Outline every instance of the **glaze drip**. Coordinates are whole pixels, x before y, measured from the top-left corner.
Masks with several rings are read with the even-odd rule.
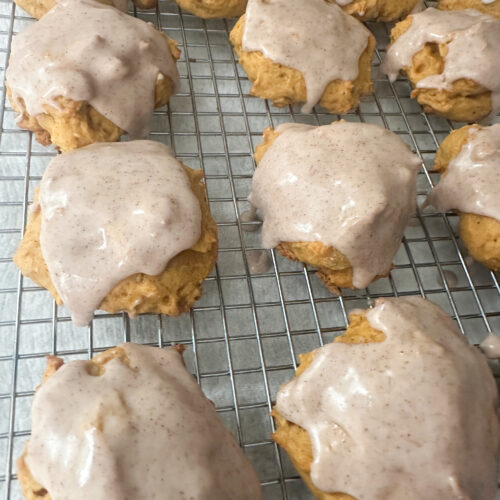
[[[151,25],[107,5],[91,0],[62,0],[38,21],[13,38],[10,61],[5,77],[15,101],[33,117],[44,112],[47,105],[59,108],[57,98],[61,96],[76,101],[86,101],[100,113],[134,137],[143,137],[148,134],[150,118],[154,107],[156,78],[168,77],[177,85],[178,73],[165,36]]]
[[[42,222],[40,238],[41,250],[53,283],[64,304],[71,310],[73,321],[79,326],[90,322],[93,314],[109,291],[122,280],[137,273],[158,275],[175,255],[195,244],[201,235],[201,210],[198,200],[192,191],[189,179],[184,169],[168,147],[158,142],[148,141],[133,141],[121,143],[98,143],[57,156],[49,163],[40,184],[39,201],[42,211]]]
[[[330,125],[318,127],[298,124],[281,125],[277,128],[278,136],[262,158],[254,175],[250,200],[263,214],[262,240],[264,248],[273,248],[281,242],[296,242],[319,241],[325,245],[334,247],[346,256],[354,270],[353,283],[356,288],[364,288],[378,275],[384,275],[389,271],[409,218],[415,212],[415,191],[416,173],[422,162],[394,133],[374,125],[343,122],[336,122]]]
[[[500,220],[500,124],[496,124],[489,127],[479,129],[475,128],[470,129],[470,135],[469,139],[460,152],[449,164],[447,170],[429,196],[426,203],[433,206],[442,212],[455,209],[465,213],[471,213],[491,217]]]
[[[494,500],[496,491],[499,427],[497,415],[497,388],[485,358],[476,348],[469,346],[450,317],[435,305],[418,297],[401,299],[378,300],[375,307],[365,314],[371,327],[385,333],[384,342],[359,344],[332,343],[315,351],[314,359],[301,375],[282,387],[277,396],[277,409],[283,417],[305,429],[311,439],[313,450],[311,477],[314,484],[324,492],[345,492],[360,500],[420,500],[424,498],[446,500]]]
[[[490,333],[483,341],[480,345],[480,348],[487,357],[491,359],[500,359],[500,336],[493,333]]]
[[[254,471],[229,431],[225,429],[212,404],[203,394],[192,376],[185,368],[178,351],[130,344],[120,346],[125,352],[129,364],[115,358],[105,364],[101,375],[91,375],[89,361],[73,361],[64,365],[36,391],[32,411],[32,435],[27,447],[26,462],[34,478],[45,487],[53,500],[146,500],[161,499],[182,500],[259,500],[261,496],[259,482]]]
[[[321,0],[249,0],[246,12],[242,46],[245,51],[259,51],[272,61],[297,70],[303,74],[307,90],[307,101],[301,110],[308,114],[319,101],[327,85],[334,80],[355,80],[359,72],[359,59],[367,46],[370,33],[359,21],[344,13],[338,5]]]
[[[471,79],[491,91],[492,111],[494,113],[500,110],[500,57],[498,57],[498,48],[500,44],[500,21],[488,15],[483,14],[474,9],[469,9],[458,11],[442,11],[431,7],[422,12],[412,15],[412,23],[408,30],[389,46],[384,64],[383,69],[392,81],[396,79],[400,70],[411,65],[413,56],[425,47],[426,43],[446,44],[447,50],[444,67],[442,73],[428,76],[417,82],[416,88],[426,88],[449,89],[457,79]]]

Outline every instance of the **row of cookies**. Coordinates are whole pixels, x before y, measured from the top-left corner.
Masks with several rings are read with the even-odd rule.
[[[347,330],[333,342],[301,356],[301,364],[292,380],[280,388],[272,414],[278,427],[272,438],[287,451],[294,465],[318,500],[404,499],[493,500],[496,492],[500,437],[497,388],[485,357],[467,342],[452,319],[437,306],[419,297],[379,299],[372,309],[352,311]],[[258,500],[263,497],[256,473],[183,364],[181,345],[170,349],[126,344],[107,350],[89,361],[67,362],[50,355],[41,385],[35,393],[32,410],[32,433],[18,462],[19,480],[27,500],[91,500],[125,499]],[[500,355],[499,337],[495,340],[496,356]]]
[[[240,62],[252,84],[250,94],[272,100],[276,107],[304,103],[302,112],[310,112],[313,106],[318,104],[335,114],[342,114],[358,107],[361,97],[372,92],[370,68],[375,48],[375,40],[369,30],[334,4],[320,0],[306,3],[299,0],[274,0],[270,2],[250,0],[246,12],[235,25],[230,36]],[[393,82],[400,71],[404,71],[414,87],[412,95],[428,112],[461,122],[474,122],[498,112],[500,108],[500,63],[496,50],[500,43],[500,19],[473,9],[451,11],[429,8],[420,12],[411,14],[393,28],[389,47],[382,68]],[[500,9],[499,1],[487,7]],[[322,18],[329,22],[317,22]]]
[[[14,259],[23,274],[50,291],[58,303],[68,306],[76,325],[88,325],[97,309],[113,312],[126,311],[132,316],[147,312],[175,315],[188,311],[201,294],[202,283],[214,267],[217,257],[217,226],[211,217],[201,171],[193,171],[176,160],[168,146],[152,141],[131,141],[122,143],[99,143],[59,155],[49,163],[36,196],[25,234]],[[286,124],[264,131],[264,141],[255,150],[256,169],[249,199],[262,218],[262,244],[264,248],[276,248],[284,256],[316,267],[320,278],[331,291],[338,293],[339,288],[364,288],[374,281],[389,274],[409,220],[416,211],[416,176],[422,162],[397,135],[376,125],[346,122],[335,122],[324,126]],[[500,124],[488,127],[470,126],[454,131],[443,143],[436,157],[436,170],[449,172],[429,195],[427,203],[443,211],[459,210],[461,236],[472,257],[494,270],[500,270],[500,229],[498,196],[500,145]]]
[[[333,0],[347,13],[363,21],[370,21],[374,20],[389,22],[397,20],[411,13],[419,10],[422,6],[423,0]],[[214,18],[234,17],[242,15],[246,10],[247,0],[174,0],[183,9],[199,17],[207,19]],[[439,8],[446,10],[458,10],[468,8],[474,8],[484,13],[500,18],[500,5],[497,0],[439,0]],[[51,9],[56,4],[56,0],[15,0],[17,4],[35,18],[39,19]],[[134,4],[140,9],[153,9],[157,4],[157,0],[133,0]],[[116,7],[122,10],[127,10],[126,0],[99,0],[102,2]]]
[[[238,16],[244,13],[247,0],[174,0],[181,8],[198,16],[206,19]],[[60,0],[16,0],[14,2],[36,19],[40,19],[57,4]],[[158,2],[157,0],[133,0],[134,5],[138,8],[143,9],[152,9],[156,7]],[[127,11],[127,0],[98,0],[104,4],[111,5],[125,12]]]
[[[133,137],[143,137],[148,131],[149,121],[153,108],[165,105],[175,91],[179,76],[174,61],[180,56],[176,43],[150,25],[94,0],[80,1],[62,0],[45,17],[14,38],[6,78],[7,93],[13,107],[20,115],[18,125],[34,132],[42,144],[53,144],[63,152],[95,142],[117,140],[125,131]],[[273,101],[276,107],[305,102],[303,111],[310,112],[317,103],[334,113],[343,114],[358,106],[361,97],[372,92],[370,67],[375,48],[375,39],[361,23],[347,14],[335,3],[318,0],[306,3],[300,0],[250,0],[246,14],[235,24],[230,36],[241,64],[253,84],[250,93]],[[410,16],[395,26],[383,66],[392,81],[402,69],[415,87],[411,94],[426,110],[457,121],[475,122],[500,110],[500,62],[495,49],[500,45],[500,20],[476,10],[447,11],[430,8]],[[317,24],[323,17],[330,22]]]

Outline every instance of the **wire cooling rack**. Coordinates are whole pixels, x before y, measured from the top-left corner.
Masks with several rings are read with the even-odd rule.
[[[26,225],[28,207],[45,166],[56,151],[40,146],[31,134],[16,127],[14,113],[5,98],[5,88],[1,88],[0,105],[0,498],[22,499],[14,465],[30,432],[30,409],[34,389],[39,382],[47,354],[56,354],[68,360],[91,357],[95,353],[125,341],[167,346],[176,343],[187,344],[186,361],[202,387],[257,469],[266,499],[312,499],[284,453],[269,439],[274,425],[269,416],[279,386],[292,377],[300,354],[331,340],[345,329],[350,309],[367,307],[377,297],[420,294],[439,304],[452,315],[472,343],[478,343],[492,330],[500,331],[500,289],[497,277],[468,257],[456,235],[457,216],[420,212],[408,228],[390,276],[358,292],[346,291],[339,297],[328,292],[316,277],[313,270],[270,253],[272,267],[264,274],[251,274],[247,260],[248,251],[260,248],[260,232],[251,232],[239,216],[249,207],[247,200],[254,166],[252,151],[265,127],[292,121],[323,125],[339,118],[319,111],[304,116],[297,109],[272,107],[266,101],[248,96],[250,83],[238,65],[227,36],[235,20],[204,20],[180,11],[175,4],[161,0],[156,12],[132,12],[154,24],[178,42],[183,53],[178,64],[181,76],[181,88],[168,107],[154,113],[151,138],[170,144],[178,158],[191,167],[204,169],[212,213],[218,224],[221,251],[216,269],[205,282],[203,296],[190,313],[177,318],[147,314],[131,321],[125,314],[98,314],[89,329],[73,327],[66,309],[55,305],[48,292],[21,276],[11,259]],[[418,177],[418,194],[421,202],[436,179],[431,170],[436,147],[453,128],[449,121],[423,113],[419,105],[409,98],[410,86],[404,78],[391,85],[379,68],[391,26],[374,23],[368,25],[379,40],[372,71],[376,93],[362,102],[359,111],[343,116],[346,120],[379,124],[395,132],[420,155],[425,165]],[[10,1],[0,0],[0,79],[3,83],[12,36],[34,21]]]

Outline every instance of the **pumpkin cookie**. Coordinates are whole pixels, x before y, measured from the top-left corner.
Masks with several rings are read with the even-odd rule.
[[[415,210],[415,187],[416,173],[422,162],[395,134],[378,126],[358,123],[335,122],[330,125],[318,127],[296,124],[281,125],[275,130],[267,128],[264,132],[264,142],[256,148],[255,157],[258,166],[254,174],[250,202],[262,213],[262,239],[264,248],[276,248],[287,258],[304,262],[318,268],[318,275],[331,291],[338,292],[338,288],[365,288],[374,280],[390,273],[393,258],[399,246],[409,217]]]
[[[347,13],[354,16],[362,21],[368,21],[373,20],[387,22],[392,22],[406,16],[423,4],[422,0],[335,0],[343,9]]]
[[[178,75],[175,60],[180,56],[176,44],[150,24],[121,12],[113,7],[90,0],[63,0],[38,22],[30,26],[13,39],[9,66],[6,73],[6,88],[12,107],[19,113],[18,126],[34,132],[38,141],[45,145],[53,144],[63,152],[95,142],[116,141],[125,131],[134,137],[143,137],[148,134],[151,115],[154,108],[165,105],[175,91]]]
[[[30,15],[36,19],[39,19],[55,6],[58,2],[58,0],[14,0],[16,4],[24,10]],[[127,0],[98,0],[100,3],[113,6],[124,12],[127,12]],[[133,0],[133,2],[139,9],[151,9],[157,6],[157,0]],[[72,0],[76,2],[80,0]]]
[[[458,210],[460,219],[459,228],[460,236],[471,256],[492,270],[500,271],[500,204],[498,195],[500,187],[500,123],[489,127],[483,127],[479,125],[466,126],[452,132],[442,143],[436,155],[434,169],[442,174],[441,180],[428,197],[428,203],[443,211]]]
[[[193,171],[176,160],[167,146],[154,141],[133,141],[122,143],[98,143],[55,157],[45,171],[24,237],[13,259],[22,273],[51,292],[58,304],[64,303],[70,310],[75,324],[84,325],[91,321],[95,308],[111,312],[126,311],[133,316],[147,311],[175,316],[188,311],[201,295],[202,282],[212,269],[217,258],[217,228],[210,214],[201,171]]]
[[[297,470],[318,500],[354,500],[364,498],[378,500],[414,498],[451,499],[468,498],[493,500],[496,492],[499,431],[496,384],[484,356],[467,342],[452,319],[436,305],[419,297],[379,299],[373,309],[352,313],[347,331],[332,343],[302,356],[295,378],[280,389],[273,414],[278,427],[272,438],[286,450]]]
[[[207,19],[214,18],[223,18],[240,16],[244,13],[247,4],[247,0],[174,0],[181,8],[199,17]]]
[[[279,107],[304,103],[303,112],[310,112],[315,104],[319,104],[332,113],[342,114],[358,107],[361,96],[370,94],[372,90],[370,66],[375,46],[375,39],[360,22],[343,12],[338,5],[322,0],[250,0],[245,15],[240,18],[231,32],[230,37],[240,62],[252,83],[250,94],[273,101],[274,105]]]
[[[259,500],[261,496],[260,484],[252,466],[218,416],[213,405],[203,394],[192,376],[184,366],[181,346],[165,349],[128,343],[105,351],[89,361],[77,360],[65,364],[62,359],[49,355],[43,379],[34,396],[32,411],[32,434],[18,463],[19,480],[26,500],[52,500],[56,499],[91,500],[123,499],[138,500],[158,498],[204,500]]]
[[[465,122],[474,122],[500,110],[500,60],[497,49],[500,45],[500,20],[471,9],[459,11],[445,11],[429,8],[422,12],[410,16],[396,25],[391,32],[391,41],[383,67],[390,79],[394,81],[401,70],[407,75],[414,88],[411,94],[423,107],[426,113],[434,113],[456,121]]]
[[[459,10],[471,8],[475,9],[483,13],[500,19],[500,0],[487,1],[481,0],[439,0],[438,7],[443,10]]]

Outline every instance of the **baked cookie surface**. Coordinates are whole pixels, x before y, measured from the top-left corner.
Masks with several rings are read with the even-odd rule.
[[[345,14],[336,4],[329,4],[323,0],[314,0],[309,4],[295,0],[291,4],[283,0],[273,0],[268,4],[260,0],[251,0],[245,15],[239,19],[229,36],[239,60],[252,83],[251,95],[271,100],[276,107],[306,103],[302,110],[309,113],[314,105],[319,104],[332,113],[345,113],[359,106],[360,97],[372,93],[371,72],[370,68],[375,46],[375,39],[368,30],[358,22]],[[249,39],[248,20],[254,10],[264,19],[263,28],[257,28],[259,17],[255,21],[254,35]],[[335,19],[331,24],[321,23],[319,19],[324,11]],[[282,26],[283,31],[275,30],[276,25]],[[265,37],[261,29],[266,31]]]
[[[130,143],[98,144],[70,153],[78,158],[95,152],[100,160],[96,162],[96,169],[111,167],[109,176],[96,174],[95,189],[85,184],[86,174],[70,176],[65,168],[61,178],[75,183],[75,191],[67,195],[72,201],[73,211],[62,216],[63,221],[75,221],[65,232],[60,230],[58,224],[52,226],[47,245],[51,253],[44,249],[42,235],[44,219],[43,204],[35,202],[23,239],[14,257],[14,261],[23,274],[50,291],[59,305],[63,302],[62,289],[55,286],[54,276],[61,282],[66,294],[69,308],[74,313],[72,303],[79,310],[81,323],[89,322],[93,308],[99,308],[112,313],[124,310],[133,316],[141,313],[152,312],[175,316],[188,311],[201,295],[203,281],[213,268],[217,257],[217,227],[210,214],[201,170],[194,171],[183,165],[182,173],[188,186],[171,184],[176,191],[188,189],[196,206],[187,213],[180,214],[176,204],[181,203],[180,208],[189,206],[168,194],[168,183],[155,175],[154,182],[158,185],[159,195],[149,192],[150,203],[140,202],[142,189],[138,183],[133,187],[126,183],[115,195],[113,207],[118,207],[110,225],[101,224],[107,212],[101,211],[108,192],[98,186],[124,180],[126,171],[117,164],[125,157],[146,166],[131,175],[148,182],[148,174],[156,164],[160,165],[169,160],[170,150],[160,143],[149,141],[134,141]],[[57,176],[51,176],[50,165],[43,176],[55,187],[47,195],[49,202],[66,191],[57,189]],[[124,277],[125,270],[132,269],[138,265],[143,268],[155,267],[156,273],[132,272]],[[48,214],[67,210],[48,203]],[[85,192],[94,199],[93,205],[85,207]],[[91,270],[98,264],[103,267],[102,275]],[[169,258],[167,242],[170,238],[174,243]],[[57,236],[61,231],[65,238],[56,246]],[[77,255],[79,270],[74,267],[73,252]],[[160,163],[151,154],[150,147],[160,157]],[[52,272],[47,261],[47,253],[53,261]],[[74,163],[73,155],[66,159],[66,154],[62,160]],[[134,210],[143,211],[144,216],[134,216]],[[187,248],[178,245],[180,235]],[[121,202],[120,193],[127,197]],[[188,235],[194,243],[190,245]],[[112,280],[121,277],[117,283]],[[113,167],[112,156],[116,162]]]
[[[471,8],[475,9],[485,14],[487,14],[500,19],[500,0],[495,0],[487,2],[480,0],[439,0],[438,7],[444,10],[459,10]]]
[[[497,201],[500,182],[500,125],[485,127],[478,125],[466,126],[452,132],[441,144],[436,155],[434,168],[444,176],[428,197],[428,203],[444,211],[455,209],[459,210],[459,234],[469,253],[475,259],[494,271],[500,271],[500,207]],[[454,174],[449,179],[450,171]]]
[[[24,10],[30,15],[36,19],[40,19],[44,15],[57,4],[57,0],[14,0],[16,4]],[[124,12],[127,12],[127,0],[98,0],[100,3],[113,6]],[[132,0],[137,7],[143,9],[151,9],[155,7],[157,3],[157,0]],[[78,1],[80,0],[73,0]]]
[[[176,43],[147,23],[121,12],[113,7],[90,0],[62,0],[40,20],[13,38],[11,54],[6,76],[7,93],[12,106],[19,114],[18,125],[34,132],[38,141],[45,145],[52,143],[60,150],[67,151],[95,142],[114,141],[125,131],[134,137],[144,137],[149,131],[149,124],[153,108],[165,105],[175,90],[179,75],[174,61],[180,56]]]
[[[335,122],[329,126],[314,127],[306,125],[288,124],[264,131],[264,141],[255,149],[255,159],[258,166],[254,176],[250,201],[261,213],[263,219],[262,240],[265,248],[275,247],[287,258],[304,262],[318,268],[318,275],[331,291],[337,293],[339,288],[364,288],[372,281],[388,274],[391,269],[393,257],[399,246],[408,218],[415,209],[415,177],[421,161],[393,133],[373,125],[343,122]]]
[[[500,110],[500,61],[496,49],[500,44],[500,21],[472,9],[457,11],[445,11],[429,8],[424,11],[410,16],[396,25],[391,32],[391,42],[382,68],[393,82],[401,70],[405,73],[413,85],[411,96],[419,102],[427,113],[434,113],[459,122],[473,122],[478,121]]]
[[[389,22],[397,20],[408,15],[422,3],[421,0],[338,0],[337,2],[343,9],[347,13],[356,17],[362,21],[369,21],[373,20]]]
[[[32,435],[18,461],[19,480],[26,500],[54,500],[62,497],[77,500],[101,500],[118,499],[141,500],[155,498],[206,500],[259,500],[261,496],[260,484],[252,466],[218,416],[212,403],[204,396],[195,380],[185,367],[182,359],[183,345],[165,349],[134,344],[125,344],[107,350],[88,361],[72,361],[66,364],[59,358],[49,355],[42,382],[35,394],[32,410]],[[59,459],[60,453],[64,453],[64,460]]]
[[[214,18],[219,18],[234,17],[242,15],[245,11],[247,0],[174,0],[181,8],[199,17],[207,19]]]
[[[497,398],[496,385],[484,357],[476,348],[469,346],[453,321],[437,306],[418,297],[379,300],[372,310],[352,312],[347,331],[332,343],[302,356],[294,379],[279,390],[273,415],[278,427],[272,438],[286,450],[297,470],[318,500],[350,500],[369,497],[378,500],[390,498],[438,498],[457,499],[461,496],[493,500],[496,490],[496,469],[498,457],[499,427],[496,416]]]

